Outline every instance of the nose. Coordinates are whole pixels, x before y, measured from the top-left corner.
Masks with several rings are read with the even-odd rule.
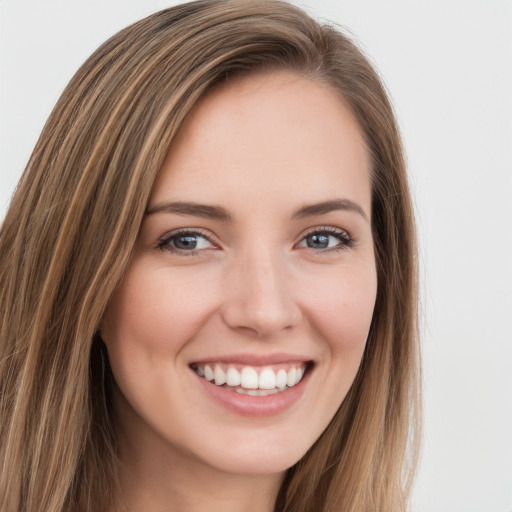
[[[254,334],[261,338],[271,338],[285,330],[289,330],[298,325],[302,317],[301,309],[294,296],[294,290],[297,284],[291,277],[286,264],[279,254],[274,254],[270,251],[259,251],[243,258],[230,271],[225,282],[226,286],[225,300],[222,309],[223,320],[231,329]]]

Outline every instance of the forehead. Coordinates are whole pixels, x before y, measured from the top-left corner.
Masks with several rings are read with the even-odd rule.
[[[239,198],[243,202],[244,194],[276,199],[282,204],[284,200],[310,202],[325,200],[326,196],[342,196],[359,201],[369,214],[370,202],[369,157],[359,125],[340,95],[326,85],[286,71],[280,71],[233,80],[211,92],[196,105],[181,128],[171,147],[154,186],[152,203],[175,199],[208,202]]]

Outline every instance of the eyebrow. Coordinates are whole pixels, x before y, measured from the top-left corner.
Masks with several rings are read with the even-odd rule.
[[[318,203],[304,205],[295,211],[292,217],[294,219],[299,219],[307,217],[317,216],[340,210],[351,211],[361,215],[364,219],[368,221],[368,217],[362,207],[353,201],[346,199],[336,199]]]
[[[175,214],[188,216],[192,216],[224,221],[232,221],[232,216],[227,210],[220,206],[203,204],[192,202],[165,202],[154,206],[147,211],[145,215],[151,215],[159,213]],[[342,210],[355,212],[368,221],[368,218],[363,208],[353,201],[346,199],[335,199],[327,201],[304,205],[297,209],[292,215],[292,219],[300,219],[308,217],[319,216],[335,211]]]
[[[164,203],[158,204],[151,208],[146,213],[146,215],[152,215],[158,213],[164,213],[209,218],[217,220],[228,221],[232,220],[230,213],[222,207],[218,206],[202,204],[191,202],[166,202]]]

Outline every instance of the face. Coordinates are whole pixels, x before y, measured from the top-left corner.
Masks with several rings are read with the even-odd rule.
[[[344,399],[360,365],[372,317],[377,285],[371,226],[371,198],[368,154],[358,125],[340,97],[326,86],[285,71],[231,81],[208,95],[192,111],[170,149],[155,184],[132,262],[105,316],[102,329],[116,383],[115,402],[120,434],[132,450],[188,461],[229,473],[262,474],[281,472],[299,460],[325,429]]]

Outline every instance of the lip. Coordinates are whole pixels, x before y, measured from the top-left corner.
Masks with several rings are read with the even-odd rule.
[[[201,377],[191,370],[204,391],[217,403],[229,411],[242,416],[263,417],[277,415],[285,411],[300,399],[304,392],[310,377],[313,370],[312,366],[308,365],[307,369],[301,381],[296,385],[281,392],[265,396],[252,396],[238,393],[222,386],[218,386]],[[238,363],[241,360],[236,357]],[[292,361],[298,361],[295,357]],[[264,364],[273,364],[268,362]],[[207,362],[212,360],[204,360]]]
[[[256,367],[261,366],[268,366],[289,363],[311,363],[313,358],[295,354],[285,353],[281,353],[260,355],[256,354],[246,354],[242,353],[237,355],[231,354],[223,356],[219,356],[209,357],[191,361],[190,365],[199,364],[211,364],[215,363],[236,364]]]

